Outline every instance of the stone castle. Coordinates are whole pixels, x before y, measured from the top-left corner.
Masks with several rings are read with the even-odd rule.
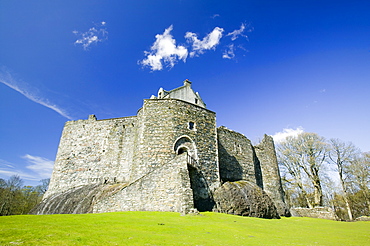
[[[216,127],[216,114],[208,109],[198,93],[193,91],[190,81],[185,80],[183,86],[169,91],[160,88],[157,95],[146,99],[136,116],[99,120],[92,114],[87,120],[68,121],[65,125],[62,135],[48,191],[44,195],[43,200],[32,212],[36,214],[69,213],[94,213],[120,211],[171,211],[185,214],[194,211],[215,211],[256,217],[275,218],[290,215],[285,203],[274,145],[272,137],[266,135],[259,145],[252,146],[251,141],[241,134],[223,127]]]

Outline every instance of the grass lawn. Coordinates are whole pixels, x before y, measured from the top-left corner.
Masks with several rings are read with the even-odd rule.
[[[0,217],[0,245],[341,245],[370,245],[370,222],[341,222],[318,219],[294,217],[277,220],[271,220],[237,216],[207,212],[200,215],[193,215],[181,216],[177,213],[163,212],[119,212],[117,213],[89,214],[71,215],[25,215]]]

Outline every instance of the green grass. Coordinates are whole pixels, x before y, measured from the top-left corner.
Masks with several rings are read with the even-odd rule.
[[[24,215],[0,217],[0,245],[342,245],[370,245],[370,222],[341,222],[318,219],[293,217],[294,218],[283,218],[279,220],[269,220],[213,213],[207,212],[197,216],[181,216],[177,213],[161,212],[120,212],[114,213],[71,215]]]

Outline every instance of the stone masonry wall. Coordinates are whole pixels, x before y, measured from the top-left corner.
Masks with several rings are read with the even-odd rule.
[[[132,144],[136,131],[135,127],[136,121],[136,117],[130,117],[105,120],[96,120],[95,116],[90,116],[88,120],[69,121],[65,125],[62,135],[49,188],[44,197],[45,198],[56,192],[60,192],[75,187],[89,184],[104,183],[129,182],[130,170],[130,164],[132,160],[133,152],[133,148]]]
[[[280,215],[285,216],[290,216],[290,213],[284,201],[284,192],[282,187],[280,174],[278,166],[275,148],[273,139],[271,136],[265,135],[263,139],[259,144],[254,147],[258,160],[259,160],[262,173],[263,183],[263,189],[270,197],[274,202],[277,208]]]
[[[182,154],[170,162],[145,175],[132,183],[128,186],[120,190],[114,194],[110,194],[106,196],[99,197],[93,208],[94,213],[104,212],[125,211],[168,211],[173,212],[188,213],[191,208],[193,208],[193,198],[187,166],[187,154]]]
[[[144,101],[144,106],[138,113],[138,130],[137,137],[135,141],[135,151],[131,179],[134,180],[174,159],[177,154],[175,149],[176,143],[179,139],[184,138],[189,139],[189,142],[194,145],[193,156],[198,162],[199,168],[209,184],[211,190],[219,187],[218,157],[217,146],[215,113],[206,109],[200,107],[177,99],[148,99]]]
[[[256,184],[255,170],[254,161],[255,163],[253,148],[249,139],[247,139],[244,135],[228,129],[222,125],[221,127],[217,128],[218,138],[219,159],[220,173],[221,179],[223,182],[230,181],[246,180],[252,182]]]

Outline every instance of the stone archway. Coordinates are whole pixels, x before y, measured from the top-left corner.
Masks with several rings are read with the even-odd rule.
[[[188,166],[187,164],[191,188],[193,192],[194,207],[198,209],[198,211],[211,211],[214,205],[214,203],[211,197],[206,179],[196,163],[197,163],[198,159],[196,146],[189,136],[184,135],[178,138],[175,142],[173,149],[176,154],[179,155],[186,153],[196,161],[192,163],[188,162]]]
[[[196,147],[194,143],[191,139],[190,137],[184,135],[180,137],[175,141],[174,148],[175,153],[178,155],[185,153],[186,153],[195,159],[197,159],[197,152]]]

